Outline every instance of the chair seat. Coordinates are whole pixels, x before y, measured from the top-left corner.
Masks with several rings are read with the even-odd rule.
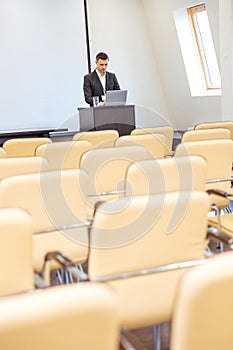
[[[229,236],[233,237],[233,214],[223,214],[225,215],[221,215],[220,219],[221,225],[221,231],[228,234]],[[214,217],[209,218],[208,223],[211,226],[215,228],[218,228],[218,219],[216,216]]]
[[[40,234],[35,234],[33,237],[33,249],[34,253],[33,258],[33,265],[36,271],[40,274],[44,262],[44,258],[47,253],[51,251],[59,251],[70,257],[74,263],[79,264],[85,262],[87,258],[88,253],[87,228],[84,229],[80,228],[77,230],[70,230],[70,232],[65,231],[67,233],[56,231],[48,234],[44,233]],[[50,269],[55,269],[60,268],[59,264],[54,261],[50,263]]]
[[[171,317],[174,301],[175,292],[180,278],[186,269],[182,269],[163,273],[148,275],[143,278],[143,283],[140,277],[136,277],[125,280],[118,280],[107,284],[117,291],[120,307],[120,318],[123,326],[127,329],[133,329],[145,327],[169,321]]]

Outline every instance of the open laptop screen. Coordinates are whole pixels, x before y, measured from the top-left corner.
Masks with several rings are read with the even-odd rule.
[[[107,93],[106,94],[105,105],[108,106],[125,105],[127,100],[127,96],[128,90],[109,90],[105,92]]]

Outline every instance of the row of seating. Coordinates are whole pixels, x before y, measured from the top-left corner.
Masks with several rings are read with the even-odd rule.
[[[24,138],[12,139],[5,141],[1,148],[0,157],[13,157],[32,156],[36,156],[36,149],[40,146],[51,144],[54,144],[51,139],[43,137],[45,138]],[[86,146],[86,150],[91,148],[98,147],[112,147],[119,136],[118,132],[114,130],[105,130],[97,132],[80,132],[73,136],[73,141],[89,141],[83,144],[83,146]],[[170,150],[171,152],[173,136],[174,132],[172,127],[168,126],[164,126],[162,127],[151,128],[147,130],[145,129],[136,129],[132,131],[132,135],[145,134],[152,133],[161,135],[162,142],[164,140],[164,148],[166,145],[168,153]],[[37,153],[43,152],[44,147]]]
[[[139,146],[123,146],[89,151],[84,154],[83,159],[90,157],[92,166],[88,172],[86,168],[55,171],[48,171],[5,178],[0,183],[0,210],[20,210],[15,208],[22,208],[30,213],[32,249],[29,249],[29,255],[33,253],[34,258],[29,269],[31,274],[36,265],[37,272],[42,273],[44,255],[48,261],[50,270],[58,267],[64,258],[64,267],[71,273],[75,273],[75,265],[84,261],[88,261],[87,275],[77,268],[76,273],[81,280],[89,280],[84,284],[105,284],[117,293],[119,325],[127,329],[159,323],[171,320],[174,307],[176,290],[179,285],[180,277],[189,266],[206,262],[205,249],[207,245],[207,217],[210,207],[209,196],[204,192],[208,162],[197,156],[178,155],[174,157],[157,160],[148,158],[148,153]],[[114,198],[105,193],[116,191],[117,200],[97,204],[97,200]],[[109,184],[114,177],[115,185],[122,181],[122,187],[107,188],[107,192],[102,178]],[[64,256],[55,254],[54,250],[67,254],[75,264],[70,263]],[[100,168],[104,168],[107,162],[108,171],[102,171],[98,181],[96,179]],[[78,246],[82,248],[83,259],[77,259]],[[35,262],[35,248],[38,249],[38,266]],[[119,152],[120,163],[114,156],[114,151]],[[88,190],[90,183],[95,187],[93,192]],[[112,152],[111,156],[106,157],[104,152]],[[227,148],[231,149],[232,141],[226,140],[230,142]],[[134,148],[134,159],[130,153]],[[26,289],[32,289],[32,283]],[[4,295],[10,295],[9,289]],[[97,154],[101,156],[98,163]],[[52,260],[55,256],[56,265]],[[116,175],[119,167],[120,174]],[[68,245],[73,246],[69,251]],[[52,250],[54,254],[47,254]],[[122,191],[119,199],[119,190]],[[95,200],[89,201],[96,196]]]
[[[125,167],[119,166],[119,165],[114,158],[113,153],[117,153],[118,158],[124,156],[125,149],[121,147],[122,154],[118,154],[119,150],[114,150],[110,148],[108,150],[109,154],[106,155],[106,150],[99,149],[92,152],[88,152],[84,156],[84,165],[81,167],[94,177],[94,181],[88,181],[90,188],[88,191],[89,198],[88,200],[90,203],[90,198],[94,198],[90,206],[91,210],[90,211],[92,214],[93,210],[93,205],[96,201],[95,197],[103,199],[103,196],[98,196],[103,193],[113,193],[115,192],[119,193],[119,189],[116,191],[117,185],[121,180],[123,183],[122,188],[122,192],[124,192],[124,183],[123,181],[126,167],[127,167],[129,162],[125,162]],[[208,173],[213,176],[213,163],[216,163],[216,157],[208,159],[209,155],[203,154],[202,143],[194,144],[194,149],[188,152],[192,154],[200,154],[204,155],[208,162]],[[175,153],[179,155],[179,148],[181,148],[181,154],[187,154],[187,148],[193,145],[191,142],[188,146],[183,147],[179,147],[178,145],[178,149]],[[134,153],[133,158],[131,155],[130,163],[138,159],[142,159],[139,155],[139,151],[137,148]],[[229,161],[225,161],[225,157],[222,166],[218,167],[221,171],[225,169],[224,165],[229,163]],[[210,143],[208,152],[211,156],[213,149],[214,145]],[[106,187],[106,180],[110,178],[110,188]],[[222,154],[223,149],[220,148],[220,155],[219,159],[223,160]],[[108,164],[108,167],[104,166],[104,172],[102,165],[104,162]],[[229,154],[232,158],[231,150],[228,146]],[[99,174],[99,178],[96,174],[96,169],[98,169]],[[215,179],[210,179],[207,176],[207,181],[212,181]],[[100,181],[99,180],[100,184],[98,183],[98,179],[105,179],[105,181]],[[127,157],[129,157],[129,148],[126,149],[128,153]],[[228,164],[227,174],[229,175],[229,165]],[[119,175],[117,171],[118,169],[122,170]],[[196,148],[196,145],[200,146],[198,151]],[[152,161],[152,168],[156,164]],[[90,161],[89,162],[87,154],[89,154]],[[3,167],[6,169],[6,162]],[[94,191],[96,187],[99,191]],[[115,162],[115,168],[112,167]],[[106,195],[104,195],[104,199],[106,199]],[[225,199],[225,203],[229,203]],[[102,153],[102,159],[100,156]],[[20,169],[23,169],[22,165]],[[102,171],[99,171],[100,167]],[[183,142],[182,146],[185,144]],[[212,168],[210,166],[212,163]],[[221,178],[223,176],[218,176]],[[24,171],[27,172],[27,169]],[[219,150],[219,144],[218,147]]]
[[[102,283],[85,282],[85,283],[52,287],[34,292],[0,298],[0,337],[2,349],[6,350],[19,349],[54,349],[63,350],[68,348],[72,350],[79,348],[89,350],[94,348],[98,350],[116,350],[119,346],[119,333],[124,307],[119,305],[118,295],[114,292],[114,284],[109,289]],[[183,275],[175,292],[172,313],[171,350],[202,349],[219,349],[220,345],[225,349],[231,348],[232,340],[232,306],[230,302],[233,284],[232,280],[233,252],[229,252],[211,259],[204,265],[191,269]],[[6,270],[16,250],[22,250],[22,258],[25,251],[23,247],[32,228],[31,217],[21,209],[0,209],[1,241],[1,252],[0,259]],[[134,295],[139,293],[137,287],[151,293],[151,299],[146,307],[152,308],[151,313],[152,318],[162,308],[155,305],[157,298],[162,299],[164,293],[166,299],[172,281],[164,279],[164,289],[160,290],[158,285],[149,286],[146,280],[135,283],[135,277],[130,280],[133,289],[129,288],[130,299],[135,299]],[[131,317],[134,324],[145,314],[145,304],[142,293],[137,310],[132,309],[126,304],[125,318],[133,313]],[[29,267],[16,260],[12,280],[22,278],[22,273]],[[121,285],[122,295],[126,292]],[[166,278],[169,273],[159,272],[164,274]],[[4,249],[7,253],[3,257]],[[1,276],[4,271],[1,267]],[[131,305],[137,300],[132,300]],[[1,238],[5,233],[5,239]]]
[[[182,137],[182,142],[201,140],[207,140],[211,138],[217,139],[218,138],[228,138],[233,139],[233,122],[227,122],[206,123],[202,123],[195,125],[194,130],[186,131]],[[41,145],[52,143],[51,139],[47,138],[23,138],[19,139],[11,139],[4,142],[3,147],[0,148],[0,157],[34,156],[36,148]],[[73,136],[73,141],[87,141],[91,143],[91,147],[112,147],[119,136],[117,131],[104,130],[99,132],[80,132]],[[162,127],[138,128],[132,130],[131,135],[159,134],[161,139],[167,148],[168,153],[171,153],[173,144],[174,130],[171,126],[167,125]],[[127,137],[122,137],[120,142],[132,141]]]
[[[89,181],[89,190],[88,188],[89,202],[93,197],[93,203],[91,203],[91,208],[90,212],[92,213],[93,205],[96,201],[96,198],[106,199],[106,196],[100,196],[100,194],[107,193],[108,195],[115,192],[119,193],[119,188],[116,192],[117,185],[122,181],[122,192],[124,192],[124,184],[123,180],[126,166],[128,166],[128,163],[133,162],[138,159],[144,159],[139,156],[139,149],[135,150],[134,154],[131,155],[129,161],[121,158],[121,163],[125,162],[125,169],[123,166],[123,171],[117,172],[118,169],[122,169],[122,164],[119,166],[114,156],[115,152],[117,158],[124,157],[125,148],[124,147],[120,150],[108,148],[108,155],[101,149],[95,150],[95,152],[86,152],[83,158],[84,160],[81,166],[81,168],[86,170],[89,174],[93,174],[94,181]],[[230,179],[231,164],[228,159],[232,158],[232,152],[231,147],[227,147],[227,145],[233,142],[227,140],[226,141],[219,140],[217,141],[213,141],[207,144],[207,142],[190,143],[188,144],[184,142],[177,147],[175,155],[200,154],[207,160],[208,168],[206,181],[212,183],[217,180],[222,179]],[[45,170],[51,170],[52,168],[48,166],[48,162],[44,158],[43,160],[39,157],[34,157],[32,161],[25,157],[26,167],[22,164],[23,159],[21,158],[21,165],[19,169],[19,159],[15,158],[10,160],[5,158],[1,163],[3,168],[2,177],[14,174],[13,166],[14,162],[19,172],[28,172],[30,167],[32,172],[35,164],[35,172],[39,168]],[[48,158],[52,163],[54,159],[59,160],[56,168],[60,168],[61,163],[65,152],[67,154],[66,150],[60,153],[58,148],[56,153],[52,153]],[[222,209],[228,205],[229,201],[224,198],[220,199],[215,196],[214,200],[217,204],[218,208]],[[218,184],[218,189],[230,190],[230,182],[224,181]],[[7,164],[13,168],[7,174],[8,168]],[[76,167],[75,163],[69,165],[72,168]],[[105,182],[97,180],[104,178],[105,178]],[[80,155],[84,152],[81,146]],[[218,160],[218,165],[216,168],[216,160]],[[96,174],[96,169],[98,169],[98,177]],[[97,140],[100,132],[97,132]],[[227,148],[228,152],[224,151],[226,146]],[[151,155],[145,155],[145,159]],[[110,182],[109,187],[105,185]],[[211,188],[213,184],[207,186]],[[104,168],[102,165],[105,160]],[[76,157],[70,157],[72,160]],[[34,165],[31,167],[31,161]],[[59,147],[61,147],[61,143],[59,143]],[[80,142],[76,144],[80,146]],[[110,156],[112,160],[108,160]],[[106,181],[109,177],[110,181]],[[129,153],[129,148],[127,150]]]
[[[0,186],[0,207],[8,206],[21,207],[30,212],[34,218],[34,228],[36,232],[79,223],[88,222],[88,216],[92,217],[95,205],[100,200],[108,200],[131,195],[148,195],[166,192],[173,191],[173,183],[177,185],[176,190],[189,190],[195,188],[195,181],[196,174],[203,177],[199,182],[203,184],[213,173],[211,166],[229,177],[231,173],[232,145],[232,141],[227,140],[221,141],[208,141],[205,149],[200,141],[196,145],[190,142],[188,146],[194,146],[193,154],[197,154],[196,149],[202,147],[198,154],[202,154],[206,150],[207,165],[203,173],[200,168],[203,160],[198,161],[197,166],[190,156],[185,160],[187,145],[181,157],[182,145],[178,146],[173,158],[157,160],[149,159],[146,149],[136,146],[113,148],[95,149],[84,154],[81,169],[77,170],[53,171],[7,177],[2,180]],[[39,242],[48,239],[47,248],[51,247],[49,241],[58,249],[60,245],[66,246],[60,236],[53,232],[49,237],[38,233],[35,239]],[[220,153],[219,162],[221,166],[216,167],[216,154],[213,158],[212,152],[215,146],[219,149],[219,142],[223,142],[224,147]],[[40,272],[43,264],[40,257],[35,266]],[[46,253],[41,254],[45,248],[43,243],[37,255],[42,258]],[[85,260],[87,249],[82,247],[80,255],[85,257],[81,261]],[[80,243],[87,244],[87,235],[82,234],[83,239]],[[221,154],[229,155],[228,162]],[[224,199],[224,206],[228,205],[229,200]],[[69,234],[72,238],[75,233],[74,229]],[[170,174],[177,174],[171,180]],[[228,174],[225,173],[227,164]],[[228,152],[224,151],[227,145]],[[170,178],[165,178],[168,173]],[[73,246],[71,241],[68,246]],[[74,252],[71,257],[76,257]]]

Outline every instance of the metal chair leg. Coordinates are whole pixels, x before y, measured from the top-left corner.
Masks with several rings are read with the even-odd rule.
[[[161,325],[159,324],[157,324],[153,326],[154,334],[154,350],[161,350]]]
[[[123,348],[125,350],[136,350],[136,349],[129,341],[125,335],[123,330],[122,329],[120,336],[120,342],[121,348]]]

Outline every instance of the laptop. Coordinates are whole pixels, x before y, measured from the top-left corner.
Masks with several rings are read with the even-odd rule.
[[[127,100],[127,96],[128,90],[108,90],[107,92],[106,90],[105,106],[116,106],[125,105]]]

